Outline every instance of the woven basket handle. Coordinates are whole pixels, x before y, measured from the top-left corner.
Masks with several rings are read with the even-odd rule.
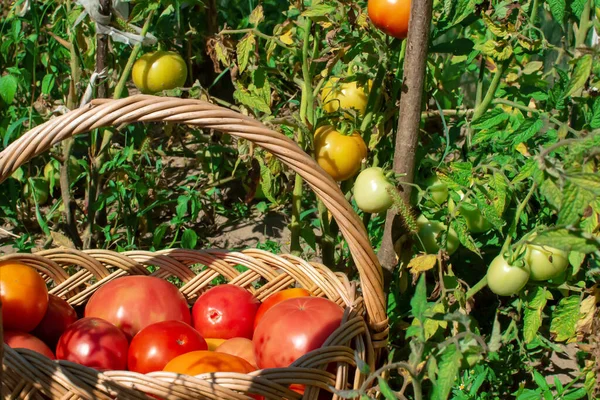
[[[374,252],[363,224],[346,199],[333,179],[310,157],[294,142],[285,136],[268,128],[256,120],[233,111],[199,100],[138,95],[118,100],[100,99],[47,122],[32,129],[21,137],[0,153],[0,183],[6,179],[20,166],[64,139],[101,127],[116,126],[126,123],[160,121],[190,125],[224,132],[250,141],[270,152],[302,177],[327,207],[337,222],[349,248],[360,274],[362,289],[370,324],[374,331],[383,333],[387,327],[387,320],[381,267]]]

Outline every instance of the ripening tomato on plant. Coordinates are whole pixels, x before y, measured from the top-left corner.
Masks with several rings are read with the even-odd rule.
[[[2,322],[4,329],[29,332],[35,328],[42,320],[46,312],[48,305],[48,291],[44,279],[40,276],[36,270],[29,266],[15,261],[5,261],[0,264],[0,299],[2,306]]]
[[[408,33],[411,5],[411,0],[368,0],[368,16],[376,27],[388,35],[400,39],[406,38]]]
[[[332,301],[324,298],[314,297],[301,297],[288,299],[276,305],[265,314],[255,331],[253,341],[257,364],[261,368],[282,368],[287,367],[304,354],[321,347],[327,338],[340,326],[343,315],[343,311],[341,307]]]
[[[260,306],[256,314],[254,325],[255,330],[258,324],[268,310],[269,310],[274,306],[287,299],[292,298],[303,297],[307,297],[311,295],[309,291],[305,289],[301,288],[294,288],[290,289],[287,289],[276,293],[267,298]]]
[[[69,326],[60,338],[57,345],[56,352],[57,359],[69,361],[102,371],[107,370],[124,370],[127,365],[128,341],[126,335],[118,328],[112,324],[99,318],[82,318]]]
[[[14,349],[22,348],[31,350],[39,353],[51,359],[56,359],[51,349],[42,341],[38,338],[28,333],[17,331],[13,331],[7,330],[3,332],[3,338],[4,342],[10,347]]]
[[[236,337],[252,338],[255,318],[260,302],[249,292],[242,288],[235,285],[226,284],[213,287],[201,295],[197,300],[192,309],[193,323],[194,328],[204,337],[213,338],[230,339]]]
[[[143,373],[143,374],[155,371],[160,371],[166,366],[168,362],[178,356],[189,352],[208,349],[207,343],[204,339],[196,330],[186,323],[179,321],[163,321],[148,326],[141,330],[131,341],[128,352],[128,370],[136,372]]]
[[[43,341],[51,348],[55,348],[58,341],[63,332],[73,323],[78,319],[77,313],[67,301],[50,293],[47,310],[42,320],[35,328],[32,333]]]
[[[537,281],[543,281],[553,279],[558,277],[565,272],[569,263],[568,258],[568,254],[566,251],[547,246],[531,245],[527,245],[525,259],[531,270],[530,279]]]
[[[351,109],[355,109],[361,116],[365,113],[368,101],[368,96],[363,85],[361,87],[357,81],[349,82],[339,83],[339,78],[333,76],[324,86],[320,94],[325,112],[330,113],[336,112],[340,109],[344,110]],[[367,85],[371,86],[372,82]]]
[[[85,308],[85,317],[94,317],[101,318],[113,324],[122,330],[129,339],[133,338],[139,331],[147,326],[157,322],[172,320],[179,320],[191,325],[191,318],[186,299],[172,283],[156,277],[146,276],[124,276],[116,279],[104,285],[93,294]]]
[[[355,181],[353,194],[356,204],[362,211],[370,213],[380,213],[389,209],[393,203],[393,199],[387,190],[396,190],[384,175],[384,171],[380,168],[376,167],[372,167],[362,170]]]
[[[166,90],[171,90],[183,86],[187,78],[187,66],[184,59],[178,53],[170,51],[157,51],[155,52],[147,53],[140,57],[135,63],[132,70],[132,77],[135,85],[141,92],[150,94]]]
[[[356,132],[349,135],[345,135],[336,130],[333,126],[322,126],[316,129],[314,142],[315,150],[315,157],[319,165],[336,181],[343,181],[352,177],[359,171],[362,161],[367,155],[367,147],[362,137]]]
[[[528,264],[526,263],[522,266],[514,266],[509,264],[503,255],[498,255],[491,263],[487,272],[487,280],[488,286],[495,294],[503,296],[511,296],[520,292],[527,283],[530,277],[530,269]]]

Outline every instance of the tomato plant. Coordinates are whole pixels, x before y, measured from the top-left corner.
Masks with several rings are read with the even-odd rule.
[[[144,328],[133,337],[128,350],[128,359],[127,364],[129,370],[145,374],[150,372],[163,370],[167,363],[178,356],[189,352],[208,349],[207,343],[197,331],[189,325],[180,321],[162,321],[150,325]]]
[[[259,306],[259,302],[251,293],[240,287],[233,285],[220,285],[210,289],[201,295],[194,305],[192,310],[193,322],[194,327],[205,337],[227,339],[238,337],[252,338],[253,332],[254,320]]]
[[[389,209],[393,205],[393,200],[388,190],[395,190],[390,182],[386,178],[382,169],[377,167],[371,167],[360,172],[355,181],[353,193],[356,204],[362,211],[370,213],[380,213]]]
[[[291,288],[293,289],[288,289],[275,293],[267,298],[265,301],[263,301],[257,311],[254,322],[254,328],[258,327],[258,324],[268,310],[270,310],[274,306],[287,299],[292,298],[303,297],[307,297],[311,295],[309,291],[305,289],[301,288]]]
[[[73,323],[78,319],[77,313],[67,301],[57,296],[50,294],[47,309],[41,321],[32,332],[35,336],[39,338],[51,348],[55,348],[58,341],[63,332]]]
[[[124,333],[118,328],[112,324],[100,318],[82,318],[69,326],[59,339],[56,350],[56,358],[60,360],[66,360],[102,371],[107,370],[124,370],[127,365],[128,340]]]
[[[526,285],[530,277],[530,268],[525,262],[523,267],[510,265],[502,255],[498,255],[491,263],[487,272],[487,283],[490,289],[495,293],[502,296],[510,296],[519,293]]]
[[[154,93],[162,91],[174,89],[183,86],[187,78],[187,66],[184,59],[178,53],[170,51],[157,51],[155,52],[147,53],[140,57],[135,63],[132,70],[133,81],[137,88],[146,93]]]
[[[0,300],[2,304],[2,322],[4,329],[28,332],[34,329],[40,322],[43,318],[48,306],[48,292],[46,284],[41,276],[32,268],[24,264],[8,261],[0,262]]]
[[[411,0],[368,0],[368,13],[370,18],[374,25],[388,35],[396,38],[403,39],[407,37],[410,16],[411,4]]]
[[[568,258],[568,253],[565,251],[547,246],[528,245],[526,251],[525,259],[531,269],[530,279],[537,281],[544,281],[559,277],[566,269],[569,263]]]
[[[225,341],[218,346],[215,350],[217,352],[224,353],[236,356],[242,358],[255,368],[258,369],[257,363],[252,340],[245,338],[232,338]]]
[[[343,313],[342,307],[327,299],[315,297],[301,297],[288,299],[276,305],[264,315],[254,334],[253,341],[257,364],[261,368],[282,368],[288,366],[301,356],[320,347],[333,331],[340,326]]]
[[[30,350],[35,351],[51,359],[56,359],[51,349],[43,342],[38,338],[28,333],[16,331],[11,331],[7,330],[3,332],[3,338],[4,342],[10,347],[14,349],[24,348]]]
[[[100,287],[91,297],[85,308],[85,316],[102,318],[118,327],[130,338],[134,336],[142,329],[151,324],[162,321],[177,320],[190,324],[191,320],[190,312],[185,298],[172,283],[159,278],[147,276],[124,276],[116,279]]]
[[[360,135],[356,132],[349,135],[345,135],[336,130],[333,126],[322,126],[316,130],[314,143],[315,147],[315,157],[319,165],[336,181],[343,181],[352,177],[359,171],[362,160],[367,156],[367,148],[364,141]]]

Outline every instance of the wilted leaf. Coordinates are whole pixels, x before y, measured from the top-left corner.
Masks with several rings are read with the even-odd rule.
[[[219,41],[216,41],[215,46],[215,50],[218,60],[224,65],[229,67],[230,63],[228,51],[224,44]]]
[[[566,297],[560,300],[553,313],[550,328],[550,332],[555,335],[555,341],[560,342],[574,339],[576,331],[576,327],[580,317],[580,300],[579,296],[569,296],[571,297]]]
[[[538,331],[542,324],[542,314],[543,310],[546,305],[549,295],[545,287],[537,286],[534,290],[530,291],[527,296],[524,317],[524,323],[523,334],[525,343],[529,343],[535,339]]]
[[[307,17],[322,17],[335,11],[336,10],[336,6],[332,5],[322,4],[318,4],[314,6],[309,8],[301,14],[304,16]]]
[[[425,271],[432,269],[436,265],[437,259],[436,255],[426,254],[428,255],[421,255],[414,258],[408,264],[407,268],[411,269],[411,274],[418,274]]]
[[[252,25],[256,26],[261,23],[264,19],[264,14],[263,7],[262,5],[258,5],[252,12],[250,15],[249,19],[249,23]]]
[[[292,29],[288,29],[283,35],[279,36],[279,40],[281,40],[284,44],[289,45],[293,45],[294,43],[294,32]]]
[[[600,292],[597,288],[593,294],[587,297],[581,302],[580,307],[580,311],[581,317],[577,323],[576,332],[578,340],[581,341],[588,335],[592,333],[593,320],[597,310],[597,305],[600,300]]]
[[[237,56],[239,65],[240,73],[246,69],[249,59],[250,54],[254,48],[256,40],[254,34],[250,31],[237,45]]]
[[[576,224],[580,219],[584,211],[595,197],[593,193],[568,181],[563,188],[563,196],[557,222],[558,225]]]

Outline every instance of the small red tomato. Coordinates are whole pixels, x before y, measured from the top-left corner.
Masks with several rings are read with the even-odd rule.
[[[258,369],[254,352],[253,342],[249,339],[245,338],[233,338],[227,340],[220,345],[215,349],[215,352],[225,353],[239,357],[245,360],[257,369]]]
[[[83,318],[70,325],[60,338],[57,346],[56,353],[57,359],[69,361],[102,371],[107,370],[125,370],[127,363],[128,340],[124,333],[118,328],[112,324],[100,318]]]
[[[178,356],[192,351],[203,350],[207,350],[207,343],[203,337],[193,328],[189,325],[180,321],[164,321],[150,325],[143,329],[135,336],[131,342],[128,353],[128,367],[130,371],[138,372],[144,374],[155,371],[160,371],[174,358]]]
[[[260,303],[251,293],[240,287],[228,284],[226,285],[220,285],[210,289],[199,297],[192,309],[192,315],[194,327],[198,330],[203,337],[227,339],[238,337],[252,338],[254,321]]]
[[[343,311],[341,307],[332,301],[324,298],[312,297],[301,297],[288,299],[276,305],[266,314],[256,329],[253,340],[257,364],[261,369],[270,368],[283,368],[287,367],[301,356],[313,350],[320,348],[330,335],[340,326],[343,315]]]
[[[62,333],[73,323],[78,319],[76,311],[73,308],[67,301],[57,296],[50,294],[49,297],[49,301],[47,310],[40,324],[34,329],[32,333],[46,343],[51,348],[55,348]]]
[[[306,297],[310,296],[310,292],[305,289],[301,288],[293,288],[278,292],[272,295],[265,300],[260,306],[258,310],[255,319],[254,326],[255,330],[259,322],[268,310],[277,304],[289,298]]]
[[[90,299],[85,309],[85,317],[95,317],[104,319],[118,327],[131,339],[142,329],[151,324],[158,322],[172,320],[179,320],[191,324],[190,314],[186,299],[172,283],[156,277],[144,276],[127,276],[118,278],[102,286]]]
[[[46,344],[36,337],[30,334],[24,332],[14,331],[4,331],[3,335],[4,335],[3,339],[6,344],[10,347],[14,349],[24,348],[30,350],[35,351],[51,359],[55,359],[55,357],[51,350]]]
[[[403,39],[407,37],[411,10],[411,0],[368,0],[368,13],[371,20],[375,26],[388,35],[396,38]]]

